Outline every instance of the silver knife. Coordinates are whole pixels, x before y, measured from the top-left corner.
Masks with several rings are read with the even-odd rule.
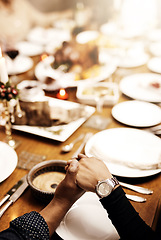
[[[0,210],[0,217],[2,216],[4,212],[8,209],[8,207],[14,203],[22,194],[28,186],[27,177],[26,179],[27,175],[26,175],[17,182],[18,183],[14,185],[13,188],[10,189],[6,195],[1,201],[2,202],[1,206],[5,201],[6,203]],[[14,189],[13,191],[11,190]],[[15,187],[16,185],[16,189]],[[10,194],[12,195],[9,195]]]
[[[5,195],[0,201],[0,208],[10,197],[20,186],[24,181],[26,177],[26,175],[24,176],[13,186],[12,187]]]
[[[119,181],[120,185],[126,188],[133,190],[133,191],[138,192],[144,194],[151,194],[154,192],[152,190],[138,186],[133,185],[125,183]]]

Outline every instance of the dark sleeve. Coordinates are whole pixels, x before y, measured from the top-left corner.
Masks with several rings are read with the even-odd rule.
[[[109,196],[100,200],[103,206],[107,211],[110,219],[117,230],[119,235],[121,239],[128,240],[144,240],[142,239],[151,240],[157,240],[161,239],[161,235],[160,237],[146,224],[135,210],[131,204],[128,200],[125,195],[125,193],[121,187],[120,185],[119,187],[114,190]]]
[[[48,226],[43,217],[37,212],[33,212],[35,211],[28,213],[27,213],[15,219],[10,223],[10,227],[0,233],[0,239],[3,240],[11,239],[14,240],[20,240],[25,239],[30,240],[34,239],[45,240],[49,240],[49,231]]]

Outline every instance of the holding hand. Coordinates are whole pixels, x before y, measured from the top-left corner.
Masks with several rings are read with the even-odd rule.
[[[58,186],[56,189],[53,200],[59,201],[63,201],[63,202],[68,204],[70,203],[71,205],[82,196],[85,191],[78,187],[78,185],[76,185],[76,177],[78,172],[79,166],[79,162],[76,160],[69,160],[66,167],[66,175],[64,179]]]
[[[82,154],[79,154],[78,156],[79,164],[79,168],[77,176],[77,182],[78,186],[87,191],[90,191],[95,192],[95,188],[98,182],[99,181],[112,178],[112,174],[109,171],[105,164],[100,160],[94,157],[88,157]]]
[[[72,160],[70,161],[69,161],[67,166],[66,168],[67,172],[65,177],[63,181],[57,187],[55,192],[54,197],[52,200],[40,213],[42,215],[46,222],[49,228],[50,234],[51,236],[55,230],[58,226],[67,212],[74,203],[83,195],[84,191],[76,185],[76,178],[79,167],[79,162],[76,160]]]

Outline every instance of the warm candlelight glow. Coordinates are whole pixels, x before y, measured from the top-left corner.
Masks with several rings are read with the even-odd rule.
[[[44,54],[41,55],[41,61],[44,61],[48,56],[48,55],[44,53]]]
[[[41,60],[45,68],[48,68],[51,62],[51,58],[45,53],[41,55]]]
[[[68,99],[68,95],[66,91],[64,90],[66,89],[60,89],[57,95],[57,98],[64,100]]]

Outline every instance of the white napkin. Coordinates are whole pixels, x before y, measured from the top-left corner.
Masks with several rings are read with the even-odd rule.
[[[149,135],[151,134],[141,130],[130,131],[125,131],[121,131],[124,129],[115,130],[111,129],[106,131],[111,131],[112,134],[108,135],[99,134],[94,136],[95,138],[90,148],[89,153],[94,156],[106,162],[110,162],[127,166],[133,168],[140,169],[144,170],[157,169],[161,168],[161,144],[156,137]],[[141,134],[138,135],[138,131],[140,131]],[[119,134],[119,132],[122,133],[123,134]]]

